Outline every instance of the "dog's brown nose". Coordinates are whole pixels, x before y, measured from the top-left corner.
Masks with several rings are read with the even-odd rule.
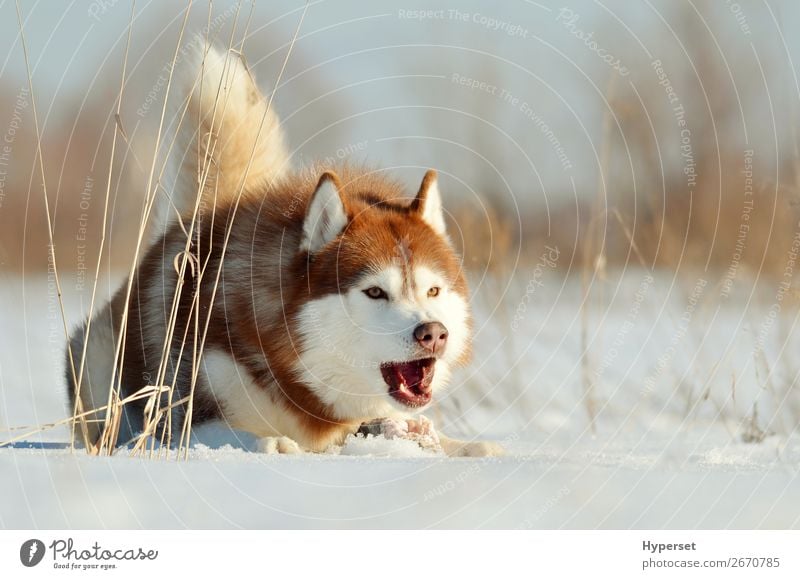
[[[445,347],[448,335],[448,332],[444,325],[438,322],[429,322],[418,325],[414,331],[414,337],[421,346],[432,353],[442,353]]]

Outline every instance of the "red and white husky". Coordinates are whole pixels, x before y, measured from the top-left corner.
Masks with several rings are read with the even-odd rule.
[[[192,423],[221,419],[262,439],[260,448],[268,452],[320,451],[340,442],[364,422],[385,417],[408,418],[425,407],[448,380],[452,369],[469,358],[471,325],[468,292],[459,261],[447,237],[435,171],[427,172],[418,191],[411,195],[381,172],[345,167],[318,167],[291,173],[280,125],[243,63],[236,56],[212,49],[196,58],[186,79],[188,105],[175,142],[183,158],[165,188],[158,234],[137,267],[128,304],[126,336],[119,373],[123,398],[162,377],[162,384],[175,384],[174,402],[187,397],[194,383]],[[84,410],[106,405],[127,292],[127,282],[92,322],[80,395]],[[483,442],[461,442],[442,437],[442,446],[449,454],[479,456],[500,453],[498,446]],[[141,431],[145,400],[127,404],[120,441]],[[194,207],[200,207],[191,235],[192,267],[187,267],[178,293],[178,257],[185,253]],[[85,324],[70,339],[76,369],[85,343]],[[196,378],[192,367],[208,319],[208,328]],[[185,403],[172,410],[172,428],[186,417]],[[102,422],[90,423],[90,439],[98,439]],[[165,346],[173,310],[176,316],[169,347]],[[75,387],[69,363],[67,376],[74,403]]]

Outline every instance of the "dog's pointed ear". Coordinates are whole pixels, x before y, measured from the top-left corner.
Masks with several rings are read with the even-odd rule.
[[[411,206],[411,210],[417,212],[422,218],[433,230],[442,235],[446,234],[441,198],[438,187],[437,178],[437,174],[435,170],[428,170],[423,179],[418,193]]]
[[[325,172],[320,178],[307,210],[303,226],[303,234],[300,249],[314,254],[339,235],[347,225],[348,219],[344,204],[340,192],[341,184],[337,176],[332,172]]]

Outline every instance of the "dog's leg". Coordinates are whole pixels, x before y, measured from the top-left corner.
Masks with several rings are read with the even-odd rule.
[[[365,435],[370,434],[377,436],[382,435],[388,439],[397,438],[405,438],[418,441],[425,448],[424,440],[429,447],[438,447],[451,457],[478,457],[501,456],[505,454],[505,449],[497,443],[484,441],[463,441],[450,438],[437,432],[430,420],[423,416],[413,419],[392,419],[386,418],[374,420],[361,426],[358,432]]]
[[[455,457],[478,457],[501,456],[505,454],[505,449],[497,443],[485,441],[463,441],[450,438],[440,433],[439,440],[442,448],[448,456]]]
[[[300,454],[304,452],[295,440],[285,436],[280,436],[276,437],[265,437],[258,440],[256,446],[256,451],[268,454]]]
[[[500,456],[505,454],[504,448],[500,445],[496,443],[484,441],[476,441],[470,442],[450,438],[441,433],[437,433],[430,420],[423,416],[419,416],[418,419],[407,419],[407,431],[411,433],[426,434],[434,437],[441,448],[448,456],[455,457],[477,457]]]

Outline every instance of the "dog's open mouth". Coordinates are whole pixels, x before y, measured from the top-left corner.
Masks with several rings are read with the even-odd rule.
[[[389,388],[389,393],[395,400],[409,407],[420,407],[430,402],[432,395],[431,388],[434,372],[435,357],[411,361],[384,363],[380,366],[382,375]]]

